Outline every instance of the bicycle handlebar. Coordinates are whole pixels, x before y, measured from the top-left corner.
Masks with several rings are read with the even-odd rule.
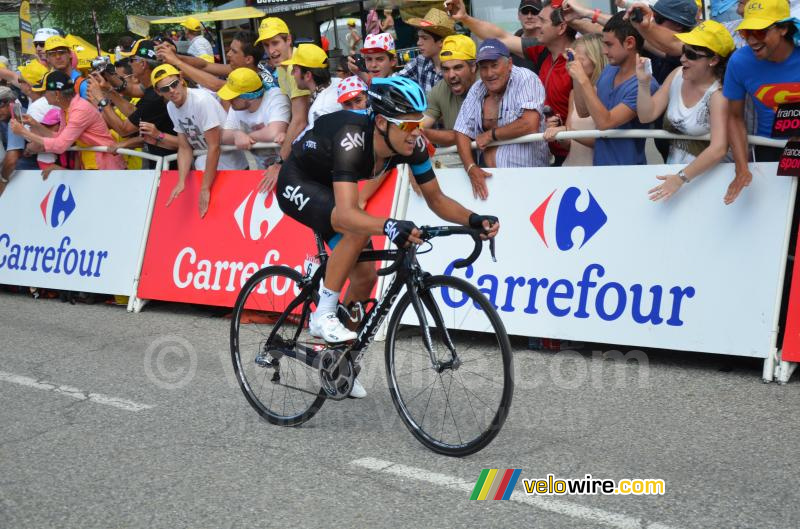
[[[466,234],[471,236],[474,242],[474,247],[471,253],[468,257],[458,260],[453,264],[454,268],[464,268],[475,262],[481,253],[483,240],[479,236],[485,232],[481,230],[463,226],[423,226],[419,228],[422,233],[421,237],[423,241],[428,241],[437,237]],[[404,248],[397,251],[397,256],[393,263],[387,267],[377,271],[377,275],[382,276],[396,272],[409,248]],[[490,251],[493,261],[496,261],[495,250],[495,238],[489,239]]]

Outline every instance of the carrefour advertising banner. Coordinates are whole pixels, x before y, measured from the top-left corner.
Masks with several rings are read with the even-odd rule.
[[[280,193],[303,209],[309,201],[308,190],[301,185],[279,186],[269,194],[259,192],[258,187],[264,171],[219,171],[213,184],[209,208],[204,218],[199,217],[198,199],[202,173],[195,171],[188,177],[184,191],[167,207],[167,202],[177,181],[177,171],[164,171],[161,178],[138,293],[139,298],[233,307],[242,285],[259,269],[271,265],[287,265],[301,272],[307,257],[317,254],[313,231],[283,214],[278,205],[275,193]],[[388,216],[395,193],[396,172],[392,173],[370,203],[368,210]],[[263,283],[257,293],[274,296]],[[373,243],[382,248],[385,238],[375,238]]]
[[[155,171],[53,171],[47,180],[42,180],[40,171],[17,171],[0,198],[0,283],[5,284],[88,292],[132,295],[134,287],[134,279],[138,271],[140,250],[146,227],[148,208],[156,177]]]
[[[732,205],[725,206],[722,199],[734,175],[733,164],[724,164],[692,181],[667,201],[651,202],[647,191],[660,183],[656,176],[677,173],[679,166],[493,169],[488,180],[489,196],[485,202],[474,199],[469,181],[462,170],[437,170],[443,191],[477,212],[497,215],[502,223],[497,243],[497,263],[491,261],[487,247],[477,262],[466,269],[453,269],[453,260],[468,255],[472,243],[469,239],[453,237],[435,241],[434,251],[419,257],[425,270],[466,278],[484,292],[495,305],[510,334],[758,357],[765,357],[774,345],[783,273],[786,262],[788,232],[792,214],[793,178],[776,177],[776,163],[753,164],[753,181]],[[419,225],[441,223],[412,192],[406,217]],[[443,293],[444,303],[464,310],[463,328],[475,330],[466,301]]]

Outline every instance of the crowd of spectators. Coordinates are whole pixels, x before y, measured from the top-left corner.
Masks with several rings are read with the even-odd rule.
[[[181,193],[191,168],[204,172],[197,210],[202,217],[207,210],[217,169],[266,168],[261,190],[270,190],[291,147],[320,116],[343,109],[362,111],[366,106],[365,91],[374,78],[400,75],[418,82],[429,96],[423,131],[432,148],[454,146],[477,198],[488,197],[487,179],[493,168],[516,167],[647,164],[644,138],[563,139],[564,131],[657,128],[689,136],[711,135],[709,140],[657,141],[664,162],[681,166],[677,174],[661,175],[649,198],[664,200],[723,160],[735,162],[736,175],[723,200],[730,204],[752,180],[747,161],[776,161],[781,149],[747,146],[747,134],[770,137],[776,105],[800,100],[800,20],[792,18],[789,0],[720,1],[712,4],[710,20],[704,20],[696,0],[658,0],[652,4],[618,0],[619,11],[612,14],[586,8],[577,0],[520,0],[518,14],[521,28],[514,33],[468,15],[463,0],[447,0],[441,8],[404,22],[417,30],[418,54],[399,67],[391,12],[366,20],[363,39],[355,20],[349,20],[345,57],[333,65],[325,43],[297,43],[288,25],[277,16],[262,19],[257,34],[241,30],[228,45],[225,64],[216,61],[202,24],[191,16],[182,23],[188,52],[178,53],[176,32],[158,38],[122,42],[114,64],[98,60],[89,71],[78,71],[75,54],[61,32],[45,27],[34,34],[37,57],[14,72],[0,69],[0,77],[18,91],[0,90],[0,128],[6,153],[0,176],[0,193],[16,168],[39,168],[47,172],[60,167],[95,169],[134,167],[137,160],[116,155],[118,148],[139,148],[158,156],[177,152],[179,181],[170,196],[170,202]],[[72,145],[109,147],[109,152],[66,153]],[[543,133],[545,141],[500,144],[533,133]],[[253,144],[277,142],[278,152],[253,151]],[[28,106],[21,121],[12,117],[13,105]],[[380,178],[370,182],[366,196],[381,183]],[[224,144],[237,146],[237,151],[223,151]]]

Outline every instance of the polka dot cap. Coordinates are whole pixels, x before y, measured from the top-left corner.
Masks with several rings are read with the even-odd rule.
[[[351,76],[340,81],[337,87],[337,102],[343,103],[357,96],[359,93],[367,91],[368,87],[358,76]]]

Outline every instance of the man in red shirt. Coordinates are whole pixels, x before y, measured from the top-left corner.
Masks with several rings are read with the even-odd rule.
[[[544,0],[538,16],[541,20],[541,29],[538,40],[515,36],[493,24],[467,15],[462,0],[451,0],[448,4],[451,16],[468,28],[480,39],[499,38],[509,49],[513,53],[528,58],[538,66],[538,74],[544,86],[546,95],[545,106],[550,108],[551,114],[544,117],[556,116],[564,123],[567,117],[572,81],[566,69],[565,49],[573,45],[576,32],[564,21],[562,9],[552,7],[551,0]],[[555,158],[553,165],[560,166],[569,152],[556,142],[549,142],[550,149]]]

